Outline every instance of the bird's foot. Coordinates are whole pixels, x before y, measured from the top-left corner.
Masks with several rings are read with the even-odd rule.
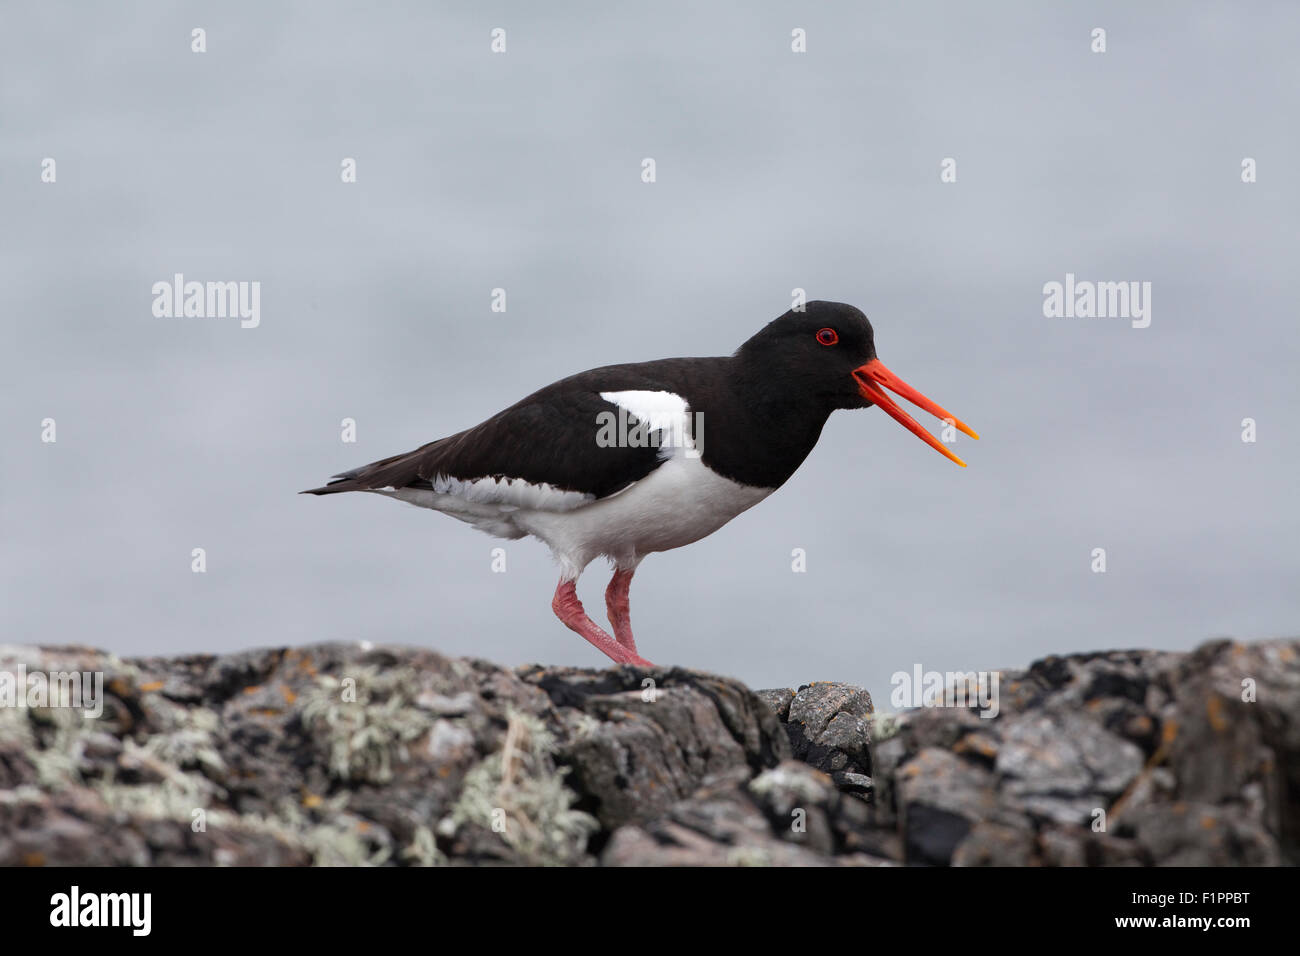
[[[626,647],[615,639],[588,616],[576,593],[576,583],[572,581],[561,581],[556,590],[552,604],[553,611],[564,624],[577,633],[616,663],[640,667],[654,667],[651,663],[637,655],[634,648]]]

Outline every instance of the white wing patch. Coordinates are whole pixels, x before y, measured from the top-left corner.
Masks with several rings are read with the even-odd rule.
[[[661,431],[661,453],[666,457],[671,455],[673,449],[695,450],[689,419],[689,406],[684,398],[674,393],[664,391],[631,390],[600,393],[602,399],[613,404],[646,425],[649,432]]]

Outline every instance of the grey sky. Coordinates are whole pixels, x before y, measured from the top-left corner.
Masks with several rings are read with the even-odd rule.
[[[783,489],[709,539],[645,561],[632,588],[633,619],[644,656],[782,686],[818,678],[864,682],[883,703],[892,671],[1019,666],[1040,655],[1117,646],[1188,647],[1208,637],[1294,634],[1300,609],[1297,274],[1300,7],[1290,4],[648,4],[563,16],[530,4],[53,4],[7,3],[0,40],[0,394],[4,640],[90,643],[122,653],[209,651],[337,639],[407,642],[512,664],[534,661],[603,666],[604,659],[550,615],[554,570],[540,542],[499,542],[443,516],[371,496],[295,497],[332,474],[472,425],[549,381],[598,364],[729,351],[789,306],[791,289],[859,305],[874,321],[882,360],[984,435],[954,447],[971,465],[959,470],[876,411],[835,414],[810,459]],[[261,326],[242,330],[237,319],[155,318],[150,287],[180,271],[189,279],[261,281]],[[1042,285],[1065,277],[1152,282],[1152,320],[1043,318]],[[598,609],[605,569],[593,564],[579,590]],[[489,52],[491,28],[507,29],[507,54]],[[190,53],[191,28],[206,28],[208,53]],[[357,158],[358,183],[340,183],[342,158]],[[488,311],[493,287],[508,290],[508,312]],[[1258,160],[1258,183],[1241,183],[1242,157]],[[208,573],[190,573],[193,547],[207,549]],[[491,573],[492,548],[507,548],[508,573]],[[339,441],[342,418],[357,420],[357,444]],[[1090,52],[1092,28],[1107,29],[1107,53]],[[806,549],[808,573],[791,573],[791,549]],[[939,182],[944,157],[957,159],[957,183]],[[1094,547],[1107,549],[1107,574],[1089,570]],[[656,159],[658,182],[640,182],[642,158]],[[790,52],[794,27],[807,30],[808,53]],[[39,181],[44,157],[57,160],[57,183]],[[44,418],[57,420],[57,444],[40,442]],[[1244,417],[1258,421],[1258,442],[1241,442]]]

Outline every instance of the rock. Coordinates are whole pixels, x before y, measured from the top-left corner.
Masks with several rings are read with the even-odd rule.
[[[795,695],[795,691],[788,689],[765,689],[755,691],[756,696],[771,710],[778,720],[784,723],[788,720],[789,709]]]
[[[945,750],[927,746],[900,768],[897,785],[898,813],[907,862],[942,864],[951,862],[954,850],[967,837],[975,823],[993,817],[998,808],[992,773]]]
[[[526,668],[521,672],[523,680],[544,690],[555,707],[567,708],[563,718],[569,732],[557,749],[559,760],[572,770],[572,784],[585,796],[581,805],[611,831],[626,822],[648,819],[695,792],[703,781],[740,768],[752,774],[789,756],[789,745],[772,713],[742,684],[680,669],[656,671],[651,679],[625,667],[601,672],[566,668]]]
[[[1300,862],[1300,641],[1215,642],[1188,653],[1121,651],[1052,657],[1001,675],[996,717],[967,706],[928,707],[882,716],[862,687],[824,682],[754,693],[734,680],[677,668],[588,670],[533,666],[509,669],[420,649],[342,644],[129,661],[86,647],[0,647],[0,865],[887,865],[1274,865]],[[61,696],[59,675],[102,675],[102,695],[93,701]],[[49,677],[47,697],[29,697],[25,676],[20,707],[18,674]]]
[[[958,866],[1027,866],[1036,862],[1036,839],[1034,831],[981,820],[968,830],[967,834],[947,848],[952,864]]]
[[[1282,863],[1277,840],[1268,834],[1263,825],[1233,807],[1179,801],[1171,805],[1148,805],[1134,812],[1124,819],[1118,831],[1121,835],[1132,834],[1144,858],[1164,866],[1190,866],[1199,867],[1237,865],[1260,866],[1278,866]]]
[[[827,776],[800,762],[787,761],[747,781],[735,775],[715,779],[686,800],[676,803],[666,814],[648,823],[622,827],[614,833],[601,859],[603,865],[704,866],[859,866],[888,865],[889,859],[869,853],[855,835],[865,826],[868,810],[861,801],[840,794]]]
[[[66,707],[0,708],[0,863],[97,864],[229,863],[243,865],[482,862],[589,864],[614,828],[664,813],[714,779],[732,773],[742,782],[789,756],[789,744],[778,722],[749,690],[734,681],[677,669],[652,672],[653,688],[632,670],[506,669],[414,649],[331,644],[305,648],[247,651],[225,656],[124,661],[91,649],[0,648],[0,671],[100,671],[104,676],[104,714],[96,719]]]
[[[1045,711],[1038,715],[1010,722],[998,746],[995,767],[1007,795],[1032,815],[1063,823],[1089,823],[1093,810],[1109,806],[1137,776],[1143,765],[1143,754],[1137,746],[1109,732],[1102,724],[1078,710]]]
[[[845,785],[861,789],[871,773],[870,734],[869,721],[874,712],[871,696],[867,691],[853,685],[829,682],[813,682],[796,690],[765,690],[757,692],[785,727],[795,757],[829,774],[840,774]]]

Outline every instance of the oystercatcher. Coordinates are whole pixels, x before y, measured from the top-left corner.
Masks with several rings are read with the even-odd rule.
[[[513,540],[532,534],[550,547],[562,571],[551,606],[561,621],[617,663],[652,667],[637,651],[630,624],[629,587],[634,571],[646,554],[677,548],[707,536],[781,487],[812,450],[831,411],[877,406],[953,462],[966,465],[887,396],[885,388],[977,439],[972,429],[894,375],[877,359],[872,327],[860,309],[841,303],[813,301],[772,321],[729,357],[675,358],[591,369],[546,386],[475,427],[336,476],[327,485],[304,492],[317,495],[364,490],[446,513],[492,535]],[[612,635],[589,618],[576,594],[576,580],[592,559],[604,555],[615,568],[605,596]]]

